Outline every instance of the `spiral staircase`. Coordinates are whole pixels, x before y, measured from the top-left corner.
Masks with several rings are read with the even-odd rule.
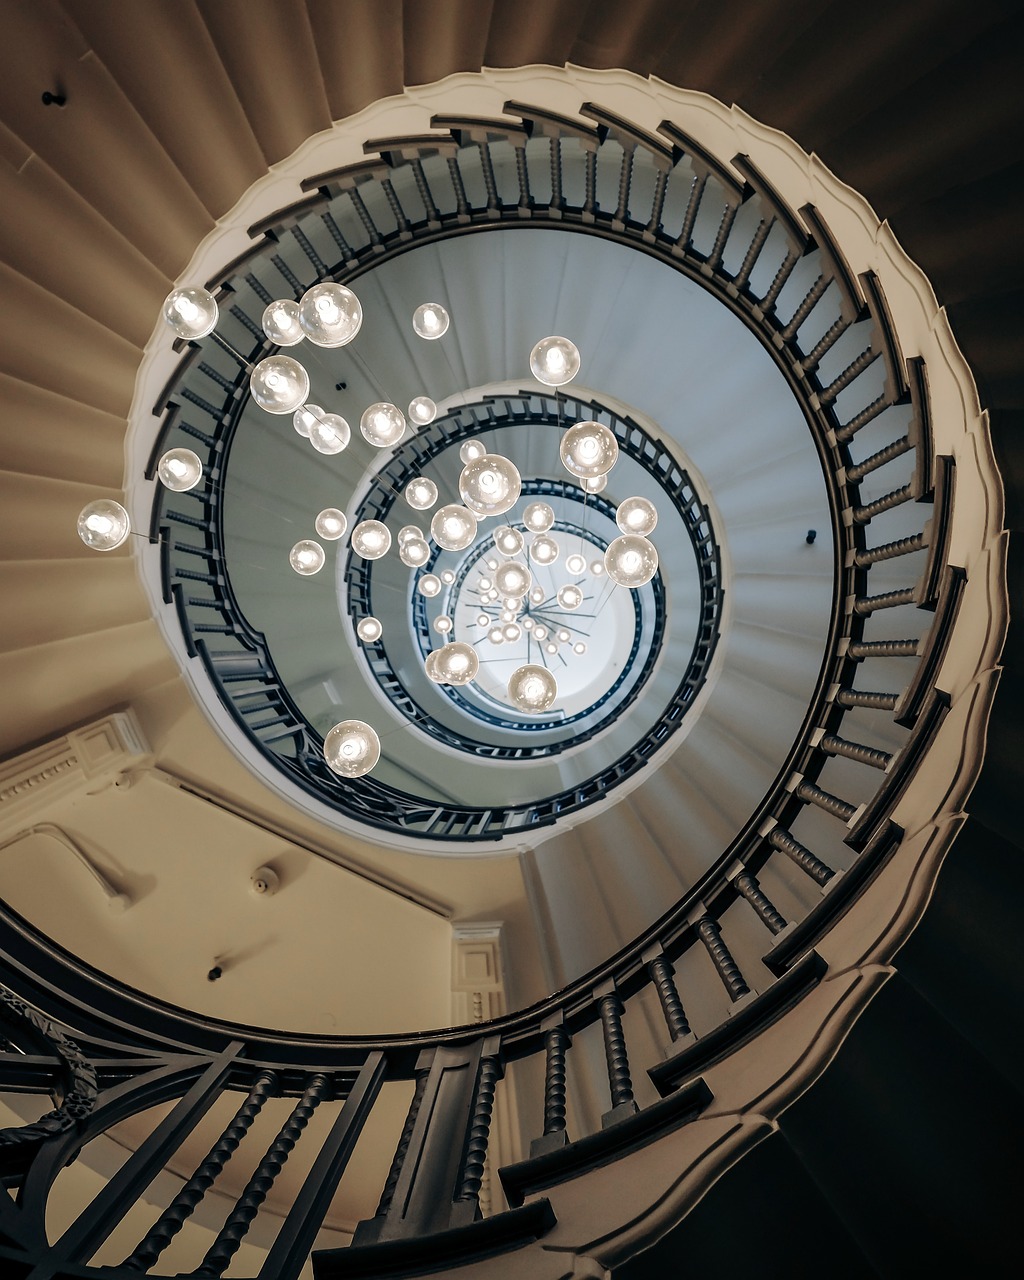
[[[830,4],[696,7],[397,4],[393,12],[332,5],[98,5],[67,1],[31,11],[10,2],[3,86],[5,501],[7,819],[2,870],[5,1006],[2,1256],[16,1275],[666,1275],[701,1263],[724,1275],[909,1275],[939,1259],[1003,1266],[1012,1181],[1016,696],[1012,628],[972,805],[1001,645],[1004,559],[1014,590],[1018,568],[988,450],[989,429],[1012,530],[1019,515],[1017,294],[1011,28],[999,6],[859,9]],[[451,291],[455,338],[447,364],[407,363],[405,395],[436,385],[456,431],[494,433],[540,411],[520,372],[532,337],[567,316],[592,364],[583,375],[626,443],[632,412],[691,470],[723,567],[703,684],[679,685],[691,640],[668,620],[663,657],[620,725],[484,803],[488,764],[467,760],[447,779],[420,742],[353,808],[307,768],[323,705],[294,691],[349,686],[365,659],[353,647],[327,671],[314,626],[331,608],[267,571],[325,477],[237,394],[245,366],[218,347],[176,352],[150,335],[162,296],[190,262],[221,295],[236,350],[257,353],[261,284],[349,273],[367,303],[403,314],[433,280]],[[707,93],[788,134],[850,184],[849,214],[785,199],[752,152],[773,134],[744,116],[752,154],[729,145],[722,114],[706,109],[711,151],[686,126],[703,107],[660,129],[638,86],[601,80],[615,66]],[[846,260],[863,193],[932,281],[988,415],[955,440],[948,426],[959,358],[935,312],[914,323],[880,271]],[[89,558],[72,536],[77,509],[128,479],[138,553]],[[153,491],[155,449],[186,440],[232,469],[185,505]],[[232,887],[263,861],[282,869],[283,889],[242,929]],[[452,988],[447,918],[486,971]],[[469,324],[483,297],[504,299],[501,322]],[[384,314],[376,350],[399,350],[399,322]],[[366,108],[346,134],[357,155],[321,131]],[[598,279],[621,309],[585,305]],[[341,396],[366,399],[359,369]]]

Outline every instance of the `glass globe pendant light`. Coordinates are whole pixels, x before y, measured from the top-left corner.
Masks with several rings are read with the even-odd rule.
[[[413,398],[409,405],[407,413],[408,419],[418,426],[426,426],[435,419],[437,412],[437,406],[431,398],[424,395]]]
[[[356,626],[356,631],[359,639],[365,643],[373,643],[381,638],[383,631],[382,623],[375,616],[369,615],[360,619]]]
[[[366,409],[360,418],[360,430],[365,439],[373,446],[379,448],[391,447],[399,442],[405,432],[406,424],[404,415],[395,405],[387,402],[375,402]]]
[[[291,413],[303,405],[309,392],[309,377],[303,366],[291,357],[278,355],[261,360],[253,369],[250,376],[250,389],[252,397],[261,408],[270,413],[279,415]]]
[[[546,535],[541,535],[534,538],[530,546],[530,557],[535,563],[545,566],[555,563],[558,558],[560,547],[556,540]]]
[[[447,311],[441,304],[429,302],[416,307],[412,321],[414,330],[418,336],[426,340],[435,340],[441,338],[448,330],[450,323],[450,317]]]
[[[411,568],[419,568],[426,564],[431,554],[429,544],[423,537],[412,537],[399,544],[399,557],[402,563]]]
[[[426,598],[431,599],[437,596],[443,588],[440,578],[436,574],[429,573],[422,576],[417,585],[418,592]]]
[[[461,460],[464,464],[468,464],[473,461],[484,456],[487,452],[486,448],[482,442],[478,440],[467,440],[460,446],[459,455]]]
[[[326,455],[332,455],[342,452],[347,446],[351,437],[351,430],[346,420],[339,415],[330,413],[323,413],[318,420],[313,423],[308,432],[308,439],[315,450]]]
[[[384,523],[373,519],[361,521],[353,528],[350,541],[353,552],[366,560],[376,560],[384,556],[390,548],[392,540],[390,531]]]
[[[531,371],[536,379],[545,385],[557,387],[564,385],[573,379],[579,371],[581,360],[577,347],[568,339],[558,336],[549,336],[536,343],[531,352],[529,362]]]
[[[196,453],[186,448],[177,448],[168,451],[160,458],[157,468],[157,474],[160,481],[165,487],[174,492],[186,492],[196,487],[203,475],[202,462]]]
[[[365,775],[376,765],[380,756],[380,743],[378,735],[368,724],[359,720],[346,720],[334,726],[327,735],[324,742],[324,758],[331,771],[343,778],[355,778]]]
[[[326,540],[333,541],[343,536],[347,526],[347,518],[341,510],[334,508],[326,508],[317,515],[315,522],[315,528],[318,535]]]
[[[608,477],[606,473],[595,477],[588,477],[580,479],[580,486],[588,493],[600,493],[606,488],[608,481]]]
[[[178,337],[188,340],[198,340],[210,334],[216,326],[219,316],[218,304],[212,293],[205,289],[184,287],[174,290],[165,300],[162,315],[165,322]]]
[[[77,520],[77,534],[84,544],[91,549],[101,551],[111,551],[122,545],[131,531],[128,513],[122,505],[111,499],[96,499],[83,508]]]
[[[446,550],[463,550],[473,542],[477,534],[477,520],[472,511],[456,504],[447,504],[436,511],[432,519],[430,528],[431,536],[437,545]]]
[[[606,426],[595,421],[582,421],[565,430],[559,445],[561,459],[566,469],[579,478],[586,479],[605,475],[615,464],[618,454],[618,445],[614,433]]]
[[[563,610],[573,611],[579,608],[583,602],[583,592],[577,584],[566,584],[558,589],[556,596],[559,605]]]
[[[577,552],[568,556],[565,563],[567,571],[571,574],[578,575],[583,573],[586,569],[586,559],[581,553]]]
[[[557,683],[553,674],[545,667],[534,664],[526,664],[516,669],[509,678],[507,689],[509,698],[516,707],[528,713],[540,713],[551,707],[557,696]]]
[[[460,475],[459,491],[465,505],[479,516],[492,516],[502,514],[514,506],[521,492],[521,477],[519,471],[511,461],[498,454],[484,454],[467,464]]]
[[[474,648],[466,642],[454,641],[446,644],[435,651],[435,667],[437,682],[456,686],[468,684],[479,672],[479,658]]]
[[[332,282],[324,282],[310,288],[302,297],[298,305],[298,321],[305,335],[315,345],[328,348],[340,347],[352,341],[358,333],[362,323],[362,308],[356,295],[345,286]]]
[[[289,562],[294,571],[302,576],[311,576],[317,573],[324,565],[326,557],[323,547],[318,543],[312,540],[307,539],[298,541],[289,552]]]
[[[532,574],[526,566],[517,561],[510,560],[500,564],[494,572],[494,584],[500,594],[506,597],[516,597],[520,598],[526,595],[532,584]]]
[[[631,588],[642,586],[653,578],[658,568],[658,554],[654,544],[644,537],[633,534],[626,534],[618,537],[609,544],[604,557],[604,563],[610,578],[619,585]]]
[[[271,302],[264,311],[261,322],[264,333],[269,340],[276,345],[285,347],[295,345],[303,340],[305,334],[299,320],[299,306],[295,301],[284,299]]]
[[[433,628],[438,634],[445,635],[449,634],[453,628],[453,621],[451,617],[447,615],[440,615],[433,621]]]
[[[403,492],[406,501],[413,510],[426,510],[430,508],[436,503],[438,496],[438,489],[436,484],[428,478],[418,477],[409,482]]]
[[[524,536],[516,529],[510,526],[505,526],[494,531],[494,544],[501,553],[509,557],[519,554],[524,549]]]
[[[528,504],[523,513],[523,523],[528,530],[535,533],[546,533],[552,526],[556,517],[553,509],[549,504],[539,501]]]
[[[311,430],[325,415],[325,411],[321,406],[313,404],[306,404],[298,408],[293,415],[293,424],[296,431],[299,435],[308,438]]]
[[[623,500],[617,508],[615,517],[617,526],[623,534],[634,534],[647,537],[652,533],[658,522],[658,513],[654,503],[643,497],[635,496]]]

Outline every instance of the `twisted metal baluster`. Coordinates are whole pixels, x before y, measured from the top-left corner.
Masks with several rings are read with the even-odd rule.
[[[463,1172],[457,1199],[472,1201],[478,1199],[485,1167],[496,1084],[499,1073],[499,1063],[496,1057],[483,1058],[480,1066],[476,1094],[468,1135]]]
[[[691,1031],[673,976],[673,967],[663,954],[651,961],[648,968],[657,990],[672,1042],[690,1035]]]
[[[769,833],[768,843],[785,854],[799,866],[822,887],[834,877],[834,871],[819,859],[808,849],[794,838],[788,830],[777,826]]]
[[[319,1103],[332,1092],[327,1076],[318,1073],[311,1077],[309,1084],[243,1191],[236,1205],[195,1274],[202,1277],[220,1277],[237,1251],[260,1207],[272,1188],[276,1178]]]
[[[734,958],[722,938],[719,923],[710,917],[704,917],[697,926],[699,934],[732,1001],[736,1002],[751,992],[744,979]]]
[[[777,934],[787,927],[788,923],[763,891],[757,878],[748,872],[741,872],[735,879],[735,886],[742,896],[746,899],[773,934]]]
[[[564,1028],[558,1025],[545,1034],[546,1057],[543,1135],[566,1131],[566,1052],[569,1045],[569,1038]]]
[[[422,1102],[429,1072],[425,1070],[416,1073],[414,1093],[403,1128],[381,1196],[376,1212],[375,1217],[382,1218],[388,1213],[397,1187]]]
[[[611,993],[602,997],[599,1004],[603,1032],[612,1106],[613,1110],[621,1105],[635,1105],[626,1047],[621,1021],[624,1006],[617,994]]]
[[[127,1269],[145,1271],[152,1267],[172,1239],[182,1228],[233,1155],[269,1097],[276,1093],[278,1082],[274,1073],[268,1071],[260,1074],[239,1110],[194,1173],[131,1255],[121,1264]]]

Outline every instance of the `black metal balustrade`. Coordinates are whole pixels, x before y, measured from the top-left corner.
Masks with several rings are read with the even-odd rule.
[[[281,268],[266,246],[291,239],[310,264],[301,287],[327,274],[345,279],[423,239],[516,219],[615,236],[697,278],[762,336],[804,407],[833,508],[836,582],[832,627],[815,694],[779,778],[718,862],[642,936],[569,987],[530,1009],[479,1026],[400,1037],[307,1038],[222,1025],[160,1005],[97,975],[2,908],[0,1089],[55,1099],[41,1119],[0,1132],[0,1170],[11,1195],[0,1198],[0,1258],[12,1277],[159,1275],[160,1256],[245,1142],[255,1116],[272,1095],[292,1099],[292,1111],[190,1276],[222,1275],[316,1107],[342,1105],[258,1273],[261,1280],[289,1280],[302,1268],[373,1105],[386,1081],[408,1081],[413,1097],[375,1215],[360,1225],[352,1247],[314,1257],[317,1276],[401,1275],[404,1266],[475,1256],[544,1236],[554,1217],[543,1191],[698,1115],[710,1098],[701,1073],[770,1023],[821,978],[824,966],[814,947],[899,845],[902,833],[891,817],[946,715],[950,698],[935,684],[954,626],[966,575],[947,561],[956,468],[932,452],[924,365],[900,357],[877,280],[852,276],[814,209],[789,210],[745,156],[723,165],[667,123],[654,140],[594,107],[584,109],[591,126],[511,103],[521,123],[445,121],[446,133],[373,144],[376,160],[310,181],[311,197],[253,230],[258,244],[215,283],[233,294],[231,342],[253,359],[264,351],[253,316],[273,293],[260,278]],[[238,413],[242,368],[229,393],[198,347],[189,350],[156,408],[164,423],[152,458],[183,437],[205,449],[206,487],[189,496],[158,496],[151,533],[161,536],[166,598],[177,610],[187,642],[261,749],[290,751],[281,767],[314,773],[316,764],[264,646],[236,612],[218,541],[219,489],[225,441]],[[91,1141],[122,1120],[163,1102],[169,1112],[74,1223],[52,1242],[44,1228],[47,1198],[59,1171]],[[531,1058],[543,1069],[544,1087],[530,1158],[499,1171],[510,1211],[479,1217],[492,1110],[506,1066]],[[223,1092],[237,1096],[232,1116],[218,1139],[119,1266],[95,1270],[89,1261]],[[569,1066],[580,1034],[601,1027],[608,1077],[606,1127],[596,1134],[569,1133]],[[630,1006],[650,991],[663,1013],[668,1043],[665,1059],[646,1068],[663,1101],[636,1111],[628,1031]],[[401,824],[456,838],[500,834],[504,817],[451,812],[406,798]],[[695,992],[680,977],[680,959],[699,946],[725,1004],[718,1024],[696,1036],[687,1014]],[[837,823],[852,859],[841,876],[792,830],[809,804]],[[796,919],[785,917],[761,885],[777,859],[800,870],[821,893]],[[764,930],[768,982],[744,970],[730,944],[731,908]],[[894,641],[872,629],[895,608],[932,611],[932,625],[921,638]],[[822,771],[839,756],[875,787],[860,804],[828,791]],[[923,564],[904,586],[869,594],[870,567],[922,552]],[[862,479],[906,457],[911,476],[881,501],[860,502]],[[836,405],[881,358],[884,391],[844,418]],[[610,141],[622,152],[613,208],[601,206],[596,157]],[[369,823],[395,820],[372,790],[351,789],[348,810]],[[786,283],[812,254],[818,267],[800,301],[779,315]],[[897,752],[862,741],[871,718],[908,731]],[[855,461],[856,438],[888,421],[898,420],[893,440]],[[359,188],[381,183],[394,225],[379,226]],[[919,533],[889,523],[908,501],[929,505]],[[861,329],[864,344],[819,381],[823,362]],[[635,206],[643,163],[655,173],[651,204]],[[694,243],[705,200],[717,209],[709,241]],[[747,202],[758,205],[741,244],[733,244]],[[547,138],[543,165],[525,141]],[[495,158],[501,142],[514,153],[507,169]],[[874,690],[878,671],[890,673],[891,690]],[[214,634],[234,640],[234,648],[212,648]],[[857,670],[866,662],[873,682],[861,685]],[[800,337],[822,311],[805,350]],[[474,203],[474,172],[485,196]],[[842,722],[859,713],[857,733]]]

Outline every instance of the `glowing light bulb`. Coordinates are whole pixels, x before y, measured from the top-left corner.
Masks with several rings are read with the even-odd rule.
[[[376,402],[366,409],[360,418],[360,431],[366,440],[375,447],[382,448],[390,447],[398,443],[406,429],[405,417],[395,405],[387,402]]]
[[[305,438],[309,437],[311,429],[325,416],[325,411],[321,406],[313,404],[306,404],[298,408],[293,415],[293,425],[298,434]]]
[[[523,535],[517,530],[508,525],[495,530],[493,536],[495,545],[500,552],[507,557],[517,555],[522,551],[524,544]]]
[[[576,346],[567,338],[556,336],[550,336],[539,341],[531,351],[529,361],[531,371],[537,380],[548,386],[561,386],[572,380],[578,372],[581,364],[580,354]]]
[[[385,555],[391,545],[391,535],[386,525],[376,520],[363,520],[353,528],[350,541],[353,552],[366,560],[376,560]]]
[[[111,551],[122,545],[129,535],[131,528],[128,513],[122,505],[110,499],[98,499],[88,504],[80,513],[77,523],[77,534],[84,544],[91,549],[101,551]]]
[[[326,736],[324,744],[324,756],[329,768],[336,774],[345,778],[355,778],[365,775],[376,765],[380,756],[380,741],[375,731],[367,723],[357,720],[346,720],[334,726]]]
[[[552,527],[555,517],[554,509],[548,504],[539,501],[528,504],[523,513],[523,523],[528,530],[535,533],[544,533]]]
[[[543,566],[551,565],[557,560],[560,550],[558,542],[554,539],[546,535],[540,535],[534,538],[530,546],[530,558],[536,563]]]
[[[196,487],[204,474],[200,458],[191,449],[177,448],[168,451],[160,458],[157,469],[158,478],[165,487],[174,492],[186,492]]]
[[[599,476],[583,478],[580,481],[580,486],[588,493],[600,493],[607,487],[608,479],[608,475],[604,474]]]
[[[322,347],[333,348],[345,345],[353,340],[361,327],[363,316],[361,304],[355,294],[345,286],[332,282],[324,282],[310,288],[301,298],[298,305],[298,317],[301,328],[312,343]]]
[[[433,622],[434,631],[442,635],[450,633],[453,628],[453,621],[451,617],[447,615],[439,615]]]
[[[436,651],[436,668],[439,678],[439,682],[458,686],[469,683],[479,671],[479,658],[474,648],[466,642],[453,641],[446,644]]]
[[[557,591],[557,600],[562,609],[573,611],[579,608],[583,602],[583,592],[577,584],[565,584]],[[565,639],[569,638],[567,633]]]
[[[568,471],[579,478],[590,478],[605,475],[614,465],[618,456],[618,444],[614,434],[609,427],[595,421],[582,421],[565,430],[559,448],[561,460]]]
[[[636,588],[650,581],[658,570],[658,553],[653,544],[647,539],[639,535],[625,534],[613,540],[605,552],[605,566],[609,575],[617,584],[630,588]]]
[[[289,554],[289,562],[294,571],[302,576],[311,576],[317,573],[324,565],[326,558],[326,554],[323,548],[319,543],[309,539],[297,542],[292,548]]]
[[[517,561],[510,560],[498,565],[494,575],[494,584],[500,594],[504,596],[522,597],[529,591],[532,583],[532,575],[530,570],[524,565]]]
[[[162,314],[164,321],[178,337],[192,341],[196,341],[210,334],[216,326],[219,316],[218,304],[212,293],[202,288],[182,288],[172,291],[165,301]]]
[[[428,478],[418,477],[408,483],[404,491],[404,497],[409,506],[415,510],[426,510],[430,508],[436,503],[438,496],[438,489],[436,484]]]
[[[570,631],[563,629],[559,629],[557,633],[557,639],[563,643],[567,643],[570,639]]]
[[[441,304],[430,302],[417,306],[413,316],[413,328],[417,335],[426,340],[435,340],[440,338],[447,332],[450,322],[450,318],[447,311]]]
[[[418,426],[428,425],[435,419],[437,412],[437,407],[434,401],[426,396],[417,396],[409,403],[407,415],[410,420]]]
[[[503,629],[503,635],[506,642],[513,643],[519,640],[521,636],[521,628],[513,621],[506,624]]]
[[[291,300],[281,299],[270,303],[263,313],[261,322],[264,333],[270,342],[278,346],[294,346],[306,337],[299,321],[299,308],[297,303]]]
[[[501,645],[504,641],[504,634],[501,626],[495,626],[488,632],[488,640],[493,645]]]
[[[534,628],[534,636],[539,641],[543,641],[547,639],[549,633],[547,627],[542,624],[536,624]]]
[[[336,540],[343,536],[347,526],[347,519],[343,512],[335,508],[326,508],[317,515],[315,522],[315,529],[319,536],[330,541]]]
[[[440,575],[443,583],[446,585],[452,585],[455,580],[455,575],[453,571],[449,570],[444,570]]]
[[[399,557],[402,563],[411,568],[420,568],[430,560],[430,548],[428,542],[423,537],[411,537],[399,544]]]
[[[283,356],[273,356],[260,361],[253,369],[250,376],[250,391],[253,399],[264,411],[277,415],[292,413],[304,404],[309,392],[309,377],[303,366],[291,357]]]
[[[322,413],[317,421],[312,424],[308,432],[308,439],[315,450],[326,455],[334,455],[346,449],[351,437],[351,430],[346,420],[339,415],[328,413]]]
[[[424,540],[426,536],[421,528],[412,524],[401,527],[396,538],[400,547],[407,541],[411,539],[417,539]]]
[[[558,647],[556,643],[550,641],[545,647],[546,652],[550,655],[556,655],[558,651]]]
[[[477,520],[472,512],[456,504],[449,504],[437,509],[431,521],[431,537],[442,548],[448,550],[462,550],[469,546],[475,539],[477,532]]]
[[[427,599],[436,597],[442,591],[442,584],[440,579],[436,574],[429,573],[422,576],[417,585],[417,591]]]
[[[466,506],[479,516],[491,516],[501,514],[513,507],[519,497],[521,489],[521,476],[514,464],[508,459],[496,454],[484,454],[467,464],[460,475],[459,492]]]
[[[591,562],[590,567],[590,572],[592,576],[599,577],[603,575],[605,571],[605,565],[603,559],[598,559]]]
[[[582,574],[586,568],[586,561],[584,556],[579,553],[572,553],[567,558],[565,563],[567,572],[576,575]]]
[[[373,643],[381,638],[383,631],[382,623],[376,617],[367,616],[360,619],[356,626],[356,631],[359,639],[365,643]]]
[[[586,653],[587,649],[585,642],[580,641],[573,645],[573,653],[581,656]]]
[[[485,455],[487,451],[484,445],[479,440],[467,440],[460,446],[459,455],[462,462],[467,464]]]
[[[632,534],[649,537],[657,525],[658,513],[654,503],[643,497],[636,496],[628,498],[621,502],[616,510],[616,523],[622,534]]]

